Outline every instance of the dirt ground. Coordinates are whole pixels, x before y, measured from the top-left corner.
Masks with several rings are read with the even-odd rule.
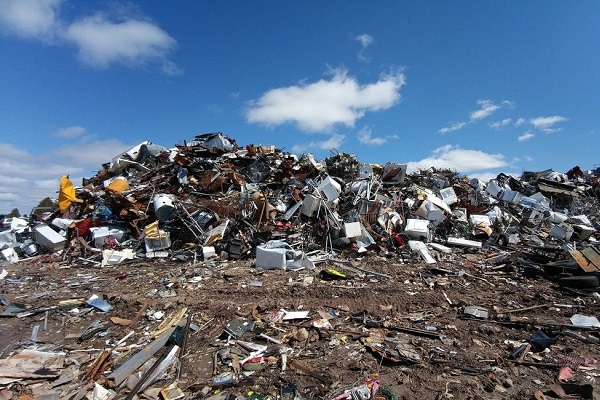
[[[106,313],[73,304],[28,316],[0,318],[0,358],[6,358],[22,349],[36,347],[48,351],[65,351],[76,374],[71,381],[51,389],[61,399],[85,382],[85,374],[103,349],[114,349],[105,376],[148,342],[148,334],[161,323],[148,317],[158,311],[168,316],[188,307],[192,324],[178,385],[189,399],[209,397],[217,393],[248,397],[250,392],[278,397],[287,387],[303,398],[332,398],[378,374],[380,384],[390,389],[398,399],[528,399],[559,398],[559,389],[580,394],[562,398],[587,398],[600,381],[600,346],[582,340],[598,341],[598,331],[573,330],[580,338],[564,334],[573,314],[600,316],[599,296],[579,296],[559,291],[557,285],[541,277],[528,278],[508,264],[496,265],[494,254],[471,254],[456,248],[449,260],[432,265],[375,256],[354,262],[353,266],[383,275],[364,274],[348,265],[331,262],[320,262],[315,270],[291,271],[256,269],[252,261],[217,261],[197,263],[187,260],[144,259],[101,268],[77,259],[71,266],[46,256],[4,266],[9,275],[0,281],[0,296],[10,302],[23,304],[29,309],[55,306],[68,299],[88,299],[95,294],[106,299],[113,309]],[[261,333],[281,342],[270,357],[263,359],[259,370],[229,386],[214,386],[215,375],[233,370],[220,357],[214,365],[215,352],[240,347],[226,342],[222,334],[228,321],[255,322],[239,340],[267,344]],[[532,346],[520,355],[514,351],[540,329],[548,336],[559,339],[545,351]],[[53,382],[24,380],[7,386],[14,397],[31,393],[31,385]],[[308,319],[270,322],[278,311],[308,311]],[[100,320],[108,330],[80,342],[77,338],[94,320]],[[135,326],[122,326],[111,321],[111,316],[132,320],[145,305],[146,311]],[[157,382],[145,394],[151,399],[159,389],[175,379],[172,370],[166,379]],[[467,306],[483,307],[488,313],[487,318],[477,318],[463,312]],[[328,279],[320,272],[331,268],[347,274],[346,279]],[[569,380],[559,380],[559,368],[567,366],[573,373]],[[134,334],[117,347],[110,347],[132,330]],[[39,326],[36,342],[31,343],[32,329]],[[328,318],[326,327],[316,328],[323,316]]]

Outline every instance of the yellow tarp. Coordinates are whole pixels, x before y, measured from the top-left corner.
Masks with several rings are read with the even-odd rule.
[[[58,200],[59,208],[61,212],[65,213],[73,201],[78,202],[82,202],[82,200],[76,197],[75,189],[71,180],[66,176],[62,176],[60,179],[60,187]]]
[[[128,190],[130,186],[126,180],[121,178],[117,178],[106,187],[107,190],[109,190],[113,191],[117,193],[121,193],[126,190]]]

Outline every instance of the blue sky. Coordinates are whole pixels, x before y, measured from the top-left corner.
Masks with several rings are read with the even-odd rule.
[[[600,135],[600,3],[596,1],[561,2],[479,1],[309,1],[297,2],[253,1],[143,1],[0,0],[0,213],[16,207],[25,214],[42,198],[56,195],[60,175],[69,174],[76,185],[116,155],[146,139],[169,148],[202,133],[220,131],[241,143],[271,145],[299,154],[311,153],[320,160],[337,151],[354,154],[363,162],[384,164],[389,161],[409,164],[411,168],[451,167],[466,175],[489,179],[502,172],[520,175],[523,170],[538,171],[551,168],[564,172],[578,164],[584,169],[598,168],[598,139]]]

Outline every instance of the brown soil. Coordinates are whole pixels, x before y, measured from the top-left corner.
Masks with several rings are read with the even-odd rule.
[[[275,396],[292,383],[303,398],[333,398],[347,388],[357,386],[377,372],[381,384],[390,388],[399,399],[533,399],[536,392],[550,393],[550,385],[559,383],[557,365],[572,365],[574,374],[569,384],[596,386],[600,375],[596,364],[582,365],[581,359],[600,359],[600,347],[561,334],[549,353],[531,351],[522,360],[538,366],[520,365],[512,359],[513,341],[523,343],[541,327],[551,336],[558,334],[560,325],[569,325],[572,314],[599,315],[598,297],[578,297],[563,293],[549,280],[524,278],[519,272],[506,272],[482,261],[483,255],[463,254],[457,249],[452,261],[435,266],[466,274],[422,276],[433,267],[419,263],[400,263],[392,259],[372,257],[357,266],[388,275],[391,279],[376,279],[372,276],[363,276],[334,263],[320,263],[314,271],[258,271],[250,261],[220,261],[207,264],[158,260],[144,260],[100,269],[80,263],[66,266],[48,259],[26,261],[6,266],[9,274],[0,284],[0,296],[11,302],[23,303],[30,309],[57,305],[60,300],[80,298],[86,300],[93,294],[104,297],[115,308],[106,315],[96,310],[80,316],[71,312],[75,305],[48,312],[46,327],[43,331],[45,314],[0,319],[0,358],[6,358],[19,349],[31,347],[32,327],[40,325],[36,344],[52,351],[66,350],[79,365],[80,377],[58,389],[67,394],[85,378],[85,374],[102,349],[124,337],[132,328],[113,324],[111,317],[133,319],[145,301],[149,311],[163,311],[166,316],[188,306],[193,323],[202,329],[190,333],[179,386],[189,398],[200,398],[201,389],[209,396],[219,389],[247,396],[249,391]],[[254,331],[246,332],[240,340],[266,344],[257,334],[262,332],[283,342],[282,348],[288,347],[286,369],[282,372],[282,357],[277,353],[265,362],[261,370],[224,389],[213,387],[213,355],[226,344],[217,340],[227,323],[233,319],[255,322]],[[135,333],[117,355],[112,355],[113,367],[118,366],[138,351],[139,347],[126,351],[129,344],[147,344],[146,334],[156,328],[160,322],[149,320],[145,314],[133,329]],[[308,320],[268,324],[268,316],[281,309],[310,311]],[[383,356],[377,340],[387,336],[411,349],[407,357]],[[107,334],[78,343],[77,336],[95,320],[100,320],[108,327]],[[482,306],[490,312],[487,320],[464,318],[463,306]],[[319,272],[327,267],[350,273],[350,279],[328,281],[319,278]],[[311,323],[320,318],[317,312],[334,310],[338,317],[330,320],[332,328],[314,328]],[[406,332],[402,328],[424,329],[435,326],[428,337]],[[160,293],[171,282],[175,297],[161,297]],[[12,386],[13,393],[27,390],[28,380]],[[304,326],[309,336],[296,341],[293,336]],[[231,370],[228,365],[218,364],[217,374]],[[581,309],[555,307],[554,304],[580,305]],[[361,321],[351,315],[365,310],[365,319]],[[164,380],[152,385],[159,388],[171,382]],[[508,323],[510,318],[520,320],[522,324]],[[531,310],[517,311],[531,306],[542,306]],[[84,352],[74,350],[97,349]]]

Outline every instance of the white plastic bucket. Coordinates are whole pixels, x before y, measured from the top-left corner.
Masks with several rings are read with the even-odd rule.
[[[153,199],[153,205],[155,212],[156,218],[160,221],[165,221],[169,220],[173,217],[174,209],[173,200],[171,196],[167,194],[156,194]]]

